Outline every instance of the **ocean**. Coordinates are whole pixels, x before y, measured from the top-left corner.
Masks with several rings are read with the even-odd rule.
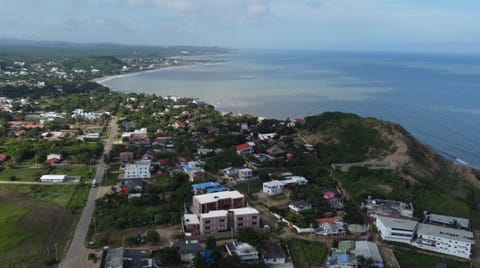
[[[170,95],[199,98],[216,106],[218,110],[225,112],[248,113],[260,116],[280,119],[301,117],[318,114],[327,111],[342,111],[397,122],[401,124],[422,142],[431,146],[449,159],[478,168],[480,167],[480,56],[476,55],[454,55],[387,53],[303,51],[285,50],[246,50],[233,54],[195,58],[224,61],[218,64],[204,65],[167,69],[107,80],[102,83],[115,90],[126,92],[138,92],[154,94],[162,96]]]

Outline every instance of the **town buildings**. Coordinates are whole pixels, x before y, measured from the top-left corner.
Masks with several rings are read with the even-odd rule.
[[[135,161],[134,164],[129,164],[125,165],[124,172],[124,179],[144,179],[151,178],[150,170],[151,168],[151,161],[149,160],[138,160],[140,161]]]

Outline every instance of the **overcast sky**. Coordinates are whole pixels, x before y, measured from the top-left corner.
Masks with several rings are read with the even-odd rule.
[[[103,42],[156,45],[201,45],[246,48],[326,49],[413,51],[480,52],[480,0],[0,0],[0,37],[40,40],[54,40],[96,43]]]

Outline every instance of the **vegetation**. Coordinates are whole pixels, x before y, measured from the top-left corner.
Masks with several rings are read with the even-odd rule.
[[[320,266],[324,263],[326,256],[327,252],[327,248],[325,244],[321,242],[312,242],[303,240],[295,239],[290,239],[287,243],[295,267],[306,268],[313,266]]]
[[[470,263],[466,262],[456,261],[448,258],[440,257],[436,256],[436,254],[421,253],[413,250],[409,250],[395,249],[394,253],[401,267],[421,268],[426,267],[435,267],[438,263],[442,263],[447,264],[448,267],[463,268],[467,268],[471,267]]]
[[[13,248],[22,241],[29,237],[30,233],[25,232],[17,227],[17,222],[23,217],[30,211],[28,208],[16,206],[15,205],[3,204],[0,203],[0,226],[2,226],[0,233],[0,256],[4,256],[9,250]]]

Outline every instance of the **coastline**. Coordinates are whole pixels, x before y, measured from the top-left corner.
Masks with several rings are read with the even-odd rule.
[[[122,74],[110,75],[105,76],[92,79],[89,81],[93,82],[106,86],[104,83],[114,79],[121,78],[130,77],[148,73],[151,73],[159,71],[177,69],[191,67],[199,66],[212,65],[222,64],[226,62],[225,61],[221,61],[215,62],[216,61],[213,61],[209,62],[193,62],[190,64],[186,64],[171,66],[164,66],[152,69],[131,72]]]

